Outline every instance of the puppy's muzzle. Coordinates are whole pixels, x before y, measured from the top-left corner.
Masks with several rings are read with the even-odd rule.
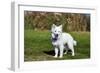
[[[53,36],[52,39],[53,42],[57,41],[58,37],[58,34],[54,34],[54,38]]]

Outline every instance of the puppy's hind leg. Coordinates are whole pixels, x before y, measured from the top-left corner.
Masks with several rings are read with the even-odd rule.
[[[74,49],[75,48],[70,49],[72,50],[72,56],[75,56]]]
[[[74,46],[73,43],[68,43],[68,46],[69,48],[72,52],[72,56],[75,56],[74,50]]]

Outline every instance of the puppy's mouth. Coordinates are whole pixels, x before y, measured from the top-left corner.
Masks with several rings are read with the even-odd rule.
[[[52,37],[52,41],[54,41],[54,42],[58,40],[58,34],[54,34],[54,37]]]

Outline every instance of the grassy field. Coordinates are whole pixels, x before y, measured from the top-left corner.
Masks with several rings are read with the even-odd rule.
[[[53,60],[60,60],[75,59],[85,59],[90,58],[90,32],[71,32],[70,34],[74,37],[77,42],[77,46],[75,48],[75,56],[71,56],[71,55],[70,51],[68,54],[64,55],[64,57],[60,59],[61,58],[53,58],[54,54],[54,49],[51,43],[51,35],[49,31],[37,31],[29,30],[25,30],[24,33],[24,61],[38,61]]]

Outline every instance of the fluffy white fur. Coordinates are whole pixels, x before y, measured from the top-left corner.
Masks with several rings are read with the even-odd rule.
[[[64,49],[66,49],[66,53],[66,55],[69,48],[72,52],[72,56],[76,55],[75,54],[74,51],[74,45],[76,45],[76,42],[73,38],[69,33],[63,33],[62,30],[62,25],[58,26],[57,26],[54,24],[53,24],[51,29],[52,35],[52,43],[55,49],[55,56],[53,57],[57,58],[58,56],[58,51],[60,51],[60,56],[58,57],[62,58],[63,56]],[[65,44],[67,44],[67,49],[65,46]]]

